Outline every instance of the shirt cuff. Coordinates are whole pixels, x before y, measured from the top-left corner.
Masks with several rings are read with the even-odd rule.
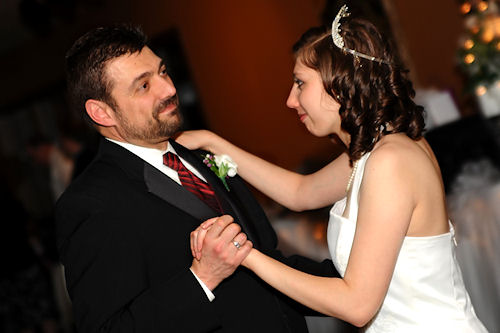
[[[201,286],[210,302],[211,302],[215,299],[215,295],[212,292],[197,276],[190,268],[190,270],[194,276]]]

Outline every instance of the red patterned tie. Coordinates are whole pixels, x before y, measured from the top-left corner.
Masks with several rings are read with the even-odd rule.
[[[185,167],[176,154],[170,153],[172,152],[168,152],[163,155],[163,163],[170,168],[177,171],[179,178],[181,182],[184,187],[203,201],[209,206],[217,212],[223,215],[223,212],[214,191],[210,185],[199,178]]]

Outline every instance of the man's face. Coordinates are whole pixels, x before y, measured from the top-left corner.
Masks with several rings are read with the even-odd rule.
[[[179,130],[182,122],[180,113],[178,109],[178,101],[175,86],[167,73],[165,65],[162,60],[153,53],[148,47],[144,47],[140,52],[124,55],[110,61],[106,66],[105,74],[112,85],[111,95],[117,107],[115,111],[116,123],[115,128],[121,138],[127,142],[148,147],[153,147],[165,141]]]

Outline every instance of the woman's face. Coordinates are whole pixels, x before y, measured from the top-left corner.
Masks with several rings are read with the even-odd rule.
[[[303,64],[301,60],[297,59],[294,69],[294,82],[286,103],[288,107],[296,110],[300,120],[306,127],[309,132],[315,136],[322,137],[334,134],[341,136],[340,124],[341,120],[339,114],[340,104],[335,101],[324,89],[320,74],[315,70]]]

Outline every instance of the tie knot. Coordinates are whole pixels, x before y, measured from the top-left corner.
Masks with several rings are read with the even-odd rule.
[[[168,167],[176,171],[177,171],[182,186],[203,201],[210,207],[220,214],[224,212],[223,211],[214,192],[214,191],[210,185],[199,178],[184,166],[180,159],[175,153],[168,152],[163,155],[163,163]]]
[[[163,155],[163,163],[168,167],[177,171],[182,170],[185,168],[184,166],[177,155],[171,152],[168,152]]]

